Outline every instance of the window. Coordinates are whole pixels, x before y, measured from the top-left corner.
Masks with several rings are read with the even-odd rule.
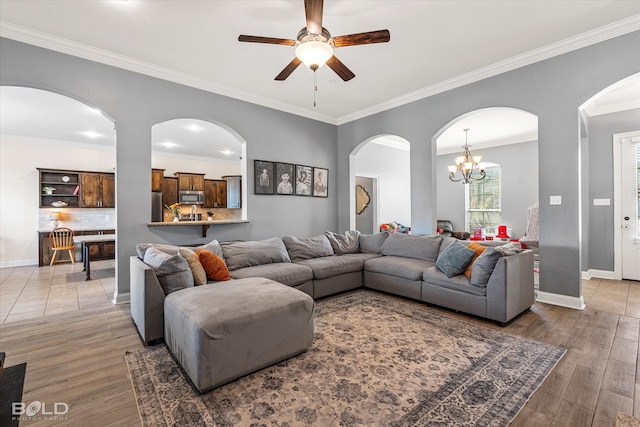
[[[467,230],[472,233],[474,228],[479,227],[484,228],[501,225],[501,169],[499,165],[493,164],[489,165],[485,164],[486,178],[480,181],[474,181],[465,185],[466,189],[466,222]]]

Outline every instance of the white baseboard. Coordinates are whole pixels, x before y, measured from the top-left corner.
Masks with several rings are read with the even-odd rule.
[[[114,305],[129,303],[130,301],[130,293],[128,292],[126,293],[120,293],[114,296],[111,301]]]
[[[17,260],[5,261],[0,261],[0,268],[18,267],[27,266],[37,266],[38,264],[38,259],[36,258],[34,259]]]
[[[582,296],[578,297],[574,297],[558,294],[540,291],[539,291],[537,295],[537,302],[540,302],[560,306],[574,309],[583,310],[587,306],[584,304],[584,300]]]
[[[614,280],[621,280],[617,278],[614,271],[590,269],[586,271],[582,271],[582,279],[588,280],[594,278],[598,278]]]

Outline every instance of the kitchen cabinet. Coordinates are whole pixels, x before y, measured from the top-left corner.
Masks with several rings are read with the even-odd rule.
[[[227,176],[223,177],[226,181],[227,201],[227,208],[232,209],[236,209],[241,208],[242,193],[241,190],[241,176]]]
[[[162,201],[163,207],[168,206],[178,201],[178,178],[164,177],[162,181]]]
[[[204,174],[185,173],[181,172],[177,172],[174,174],[178,179],[178,190],[180,191],[184,190],[203,191],[205,186]]]
[[[50,243],[49,237],[50,231],[38,232],[39,250],[39,266],[47,266],[50,264],[53,253]],[[95,260],[114,259],[116,250],[114,242],[105,242],[98,244],[94,244],[90,246],[90,256],[92,261]],[[73,233],[77,236],[107,234],[115,234],[115,230],[111,229],[112,230],[90,230],[76,231]],[[79,243],[76,247],[76,262],[82,261],[81,245]],[[69,256],[66,252],[59,254],[64,261],[64,256]]]
[[[114,174],[106,173],[81,172],[80,197],[80,207],[105,208],[111,208],[115,207],[115,179]]]
[[[54,202],[63,202],[67,205],[57,207],[79,207],[80,203],[79,199],[80,173],[76,171],[62,170],[58,170],[38,168],[39,174],[39,203],[42,208],[52,207]],[[52,187],[51,194],[47,194],[45,188]]]
[[[151,191],[154,192],[161,192],[162,190],[162,182],[164,177],[164,173],[165,169],[152,169],[151,184]]]
[[[205,201],[204,208],[227,208],[227,180],[205,180]]]

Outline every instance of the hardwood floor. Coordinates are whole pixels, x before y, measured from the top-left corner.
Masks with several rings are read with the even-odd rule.
[[[23,419],[19,425],[120,426],[139,426],[140,422],[124,356],[125,352],[143,348],[130,317],[128,304],[113,306],[110,301],[113,290],[113,265],[111,261],[92,262],[92,273],[97,279],[85,283],[80,264],[38,268],[28,267],[0,269],[0,349],[7,353],[6,366],[27,362],[23,403],[38,401],[52,406],[56,402],[66,403],[70,409],[57,420],[41,419]],[[567,348],[568,352],[533,396],[514,421],[512,426],[611,426],[618,410],[640,418],[640,366],[638,362],[640,326],[640,282],[592,280],[583,282],[583,291],[587,308],[581,311],[537,303],[527,312],[503,329],[492,323],[447,311],[451,315],[496,329]]]

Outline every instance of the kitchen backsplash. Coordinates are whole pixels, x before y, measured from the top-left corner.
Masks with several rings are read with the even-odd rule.
[[[107,229],[116,229],[115,209],[101,208],[93,209],[89,208],[75,209],[71,208],[55,209],[47,209],[39,209],[39,231],[48,231],[53,229],[53,225],[54,219],[50,218],[53,211],[60,211],[61,217],[59,220],[59,227],[67,227],[76,230]]]

